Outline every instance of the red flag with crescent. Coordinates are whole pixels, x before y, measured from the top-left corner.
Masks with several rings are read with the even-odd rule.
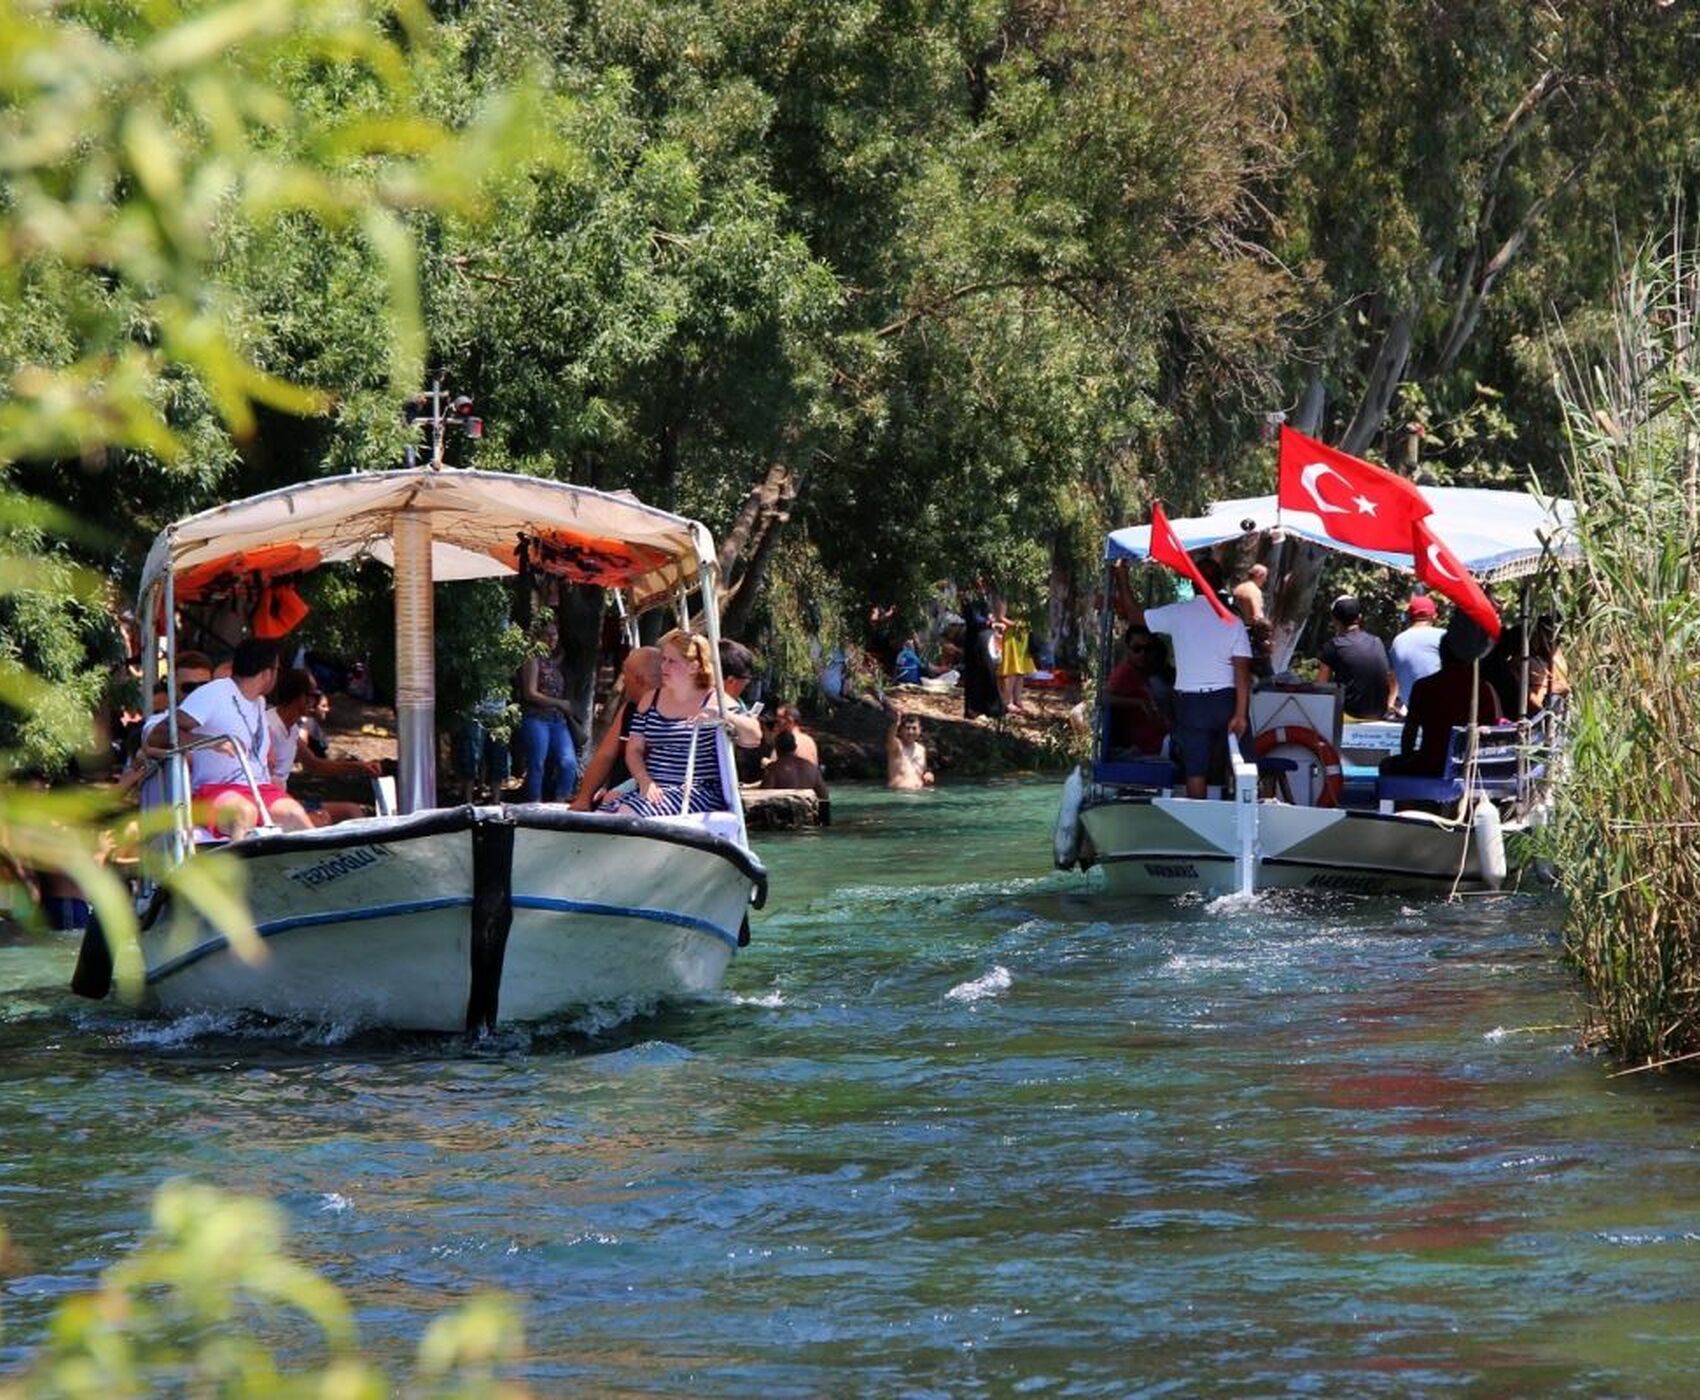
[[[1277,502],[1280,508],[1314,514],[1330,538],[1360,548],[1403,553],[1411,548],[1411,525],[1432,513],[1432,508],[1411,480],[1332,448],[1283,425],[1280,429]]]
[[[1413,523],[1412,549],[1417,578],[1435,591],[1450,599],[1463,613],[1483,628],[1496,641],[1501,632],[1501,622],[1494,604],[1461,561],[1430,529],[1426,523],[1420,520]]]
[[[1191,580],[1198,593],[1206,598],[1223,621],[1230,622],[1237,620],[1237,615],[1229,610],[1205,580],[1194,562],[1182,546],[1160,504],[1154,501],[1151,510],[1149,558]]]

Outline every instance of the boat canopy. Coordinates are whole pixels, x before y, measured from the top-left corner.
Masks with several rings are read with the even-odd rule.
[[[1574,505],[1564,498],[1543,499],[1527,492],[1472,488],[1419,486],[1419,490],[1434,509],[1426,524],[1481,583],[1521,578],[1537,571],[1544,561],[1574,562],[1581,554],[1574,537]],[[1205,516],[1169,521],[1182,546],[1189,552],[1272,531],[1405,572],[1415,572],[1412,553],[1379,551],[1345,544],[1328,536],[1317,514],[1278,507],[1275,495],[1212,503]],[[1149,555],[1150,531],[1148,524],[1115,530],[1107,539],[1106,560],[1144,560]]]
[[[695,586],[701,567],[714,561],[712,541],[701,524],[642,504],[633,498],[542,478],[505,473],[427,468],[350,474],[300,483],[202,512],[165,529],[157,538],[144,565],[140,594],[145,603],[172,572],[178,601],[195,601],[245,580],[270,581],[329,563],[369,557],[394,567],[392,536],[397,516],[427,514],[431,526],[432,578],[441,581],[516,574],[522,538],[529,542],[531,568],[575,582],[627,590],[634,610],[671,597],[680,585]]]

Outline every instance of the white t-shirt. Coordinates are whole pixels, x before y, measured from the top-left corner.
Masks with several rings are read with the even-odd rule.
[[[300,727],[285,724],[276,709],[267,707],[266,720],[270,746],[270,780],[280,788],[286,788],[288,779],[294,768],[300,734]]]
[[[264,699],[250,700],[243,696],[232,678],[223,678],[206,683],[180,703],[179,709],[190,716],[199,731],[226,736],[248,755],[255,781],[268,782],[268,758],[270,746]],[[215,748],[196,749],[190,756],[192,784],[197,789],[212,784],[243,784],[246,780],[240,761]]]
[[[1196,596],[1188,600],[1147,610],[1144,615],[1145,626],[1152,632],[1169,636],[1173,648],[1177,690],[1185,692],[1213,691],[1235,686],[1234,658],[1251,658],[1247,626],[1236,616],[1230,623],[1222,620],[1205,597]]]

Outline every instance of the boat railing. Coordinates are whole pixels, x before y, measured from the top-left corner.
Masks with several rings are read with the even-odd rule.
[[[1550,712],[1543,711],[1527,719],[1490,725],[1458,725],[1451,729],[1444,768],[1438,775],[1384,775],[1377,780],[1376,795],[1381,812],[1391,812],[1395,802],[1406,801],[1446,804],[1460,803],[1465,797],[1485,797],[1496,802],[1523,805],[1531,802],[1550,779],[1555,753],[1556,723]]]

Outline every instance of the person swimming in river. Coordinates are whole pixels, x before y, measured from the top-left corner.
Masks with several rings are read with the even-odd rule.
[[[926,746],[921,741],[921,724],[919,719],[893,708],[886,741],[888,774],[887,787],[892,790],[920,791],[934,786],[935,776],[928,766]]]

